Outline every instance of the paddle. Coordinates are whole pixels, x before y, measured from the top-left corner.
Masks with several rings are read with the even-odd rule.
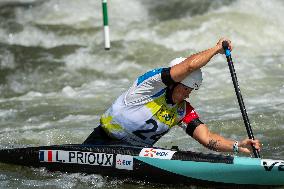
[[[238,82],[233,63],[231,55],[231,51],[230,51],[228,42],[227,41],[223,41],[222,45],[224,50],[225,50],[225,53],[230,71],[232,80],[240,108],[244,122],[249,139],[253,139],[254,141],[254,137],[249,120],[243,100]],[[253,152],[255,157],[260,159],[260,155],[258,149],[257,151],[253,145],[252,146]]]

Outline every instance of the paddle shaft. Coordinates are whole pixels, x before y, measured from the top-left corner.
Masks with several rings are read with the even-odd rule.
[[[234,67],[231,55],[231,53],[228,47],[229,45],[227,41],[223,41],[222,45],[225,52],[232,79],[235,91],[238,101],[242,115],[246,129],[249,139],[253,139],[254,141],[254,137],[252,129],[250,123],[243,100],[240,88],[238,82],[236,73]],[[258,149],[257,151],[253,145],[252,146],[253,152],[255,157],[260,159],[260,155]]]

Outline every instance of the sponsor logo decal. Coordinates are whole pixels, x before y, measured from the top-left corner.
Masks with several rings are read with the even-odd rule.
[[[140,153],[139,156],[144,157],[154,158],[165,159],[171,159],[173,155],[175,152],[175,151],[159,149],[151,148],[143,148]]]
[[[143,155],[145,156],[152,157],[156,154],[156,150],[151,148],[152,149],[148,149],[144,151],[147,153]]]
[[[118,154],[116,156],[116,166],[114,166],[118,169],[133,170],[133,157],[128,155],[124,155]]]
[[[183,115],[185,110],[184,109],[183,107],[179,107],[177,110],[179,116],[182,116]]]
[[[264,167],[265,171],[271,171],[273,170],[284,171],[284,161],[282,160],[274,160],[268,159],[265,159],[261,160],[261,165]]]
[[[40,162],[52,162],[63,163],[84,164],[92,165],[107,166],[112,166],[113,164],[113,154],[99,153],[88,152],[72,151],[52,150],[40,150],[39,153],[39,158]]]

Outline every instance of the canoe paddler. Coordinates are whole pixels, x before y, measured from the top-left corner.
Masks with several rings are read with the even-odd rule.
[[[202,81],[202,73],[201,68],[207,64],[213,56],[224,53],[222,42],[226,40],[229,44],[229,49],[232,50],[232,45],[229,39],[221,38],[215,46],[186,58],[177,58],[171,61],[168,67],[162,68],[154,69],[138,77],[130,88],[120,96],[116,100],[106,112],[101,117],[100,124],[90,135],[83,144],[99,144],[124,143],[133,145],[146,146],[152,146],[175,125],[179,126],[184,129],[186,133],[196,140],[201,144],[211,150],[225,152],[234,152],[251,153],[251,144],[260,151],[260,143],[258,140],[246,139],[239,141],[228,139],[210,131],[205,123],[202,122],[198,114],[187,100],[192,91],[200,88]]]

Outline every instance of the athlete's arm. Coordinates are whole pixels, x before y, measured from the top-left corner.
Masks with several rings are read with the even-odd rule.
[[[176,82],[180,82],[181,81],[189,75],[189,74],[197,69],[202,67],[206,65],[214,55],[221,53],[224,53],[224,51],[222,47],[222,42],[224,41],[228,41],[229,45],[229,49],[233,50],[232,49],[232,48],[230,40],[223,38],[221,38],[215,46],[204,51],[192,55],[187,58],[181,63],[174,66],[172,68],[170,71],[171,78]]]
[[[217,134],[210,132],[206,124],[199,124],[195,129],[193,133],[193,138],[206,147],[211,150],[217,151],[228,152],[233,152],[233,146],[235,142],[235,141],[228,139],[225,138]],[[252,145],[258,150],[260,150],[260,144],[258,140],[247,139],[243,139],[239,144],[239,152],[246,153],[250,153],[251,151],[251,145]]]

